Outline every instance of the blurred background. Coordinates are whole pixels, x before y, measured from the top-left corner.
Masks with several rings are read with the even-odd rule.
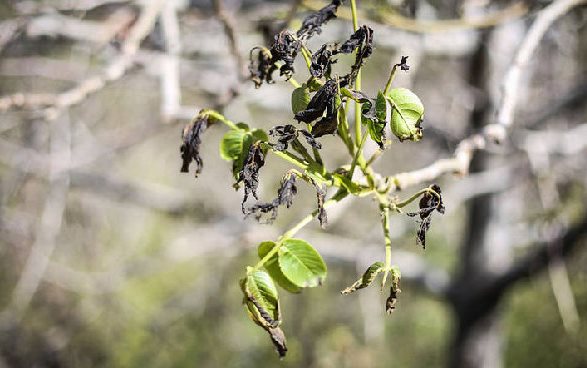
[[[324,286],[294,296],[280,289],[289,353],[281,362],[266,334],[245,316],[238,281],[247,265],[255,263],[257,243],[274,239],[315,207],[315,191],[302,185],[291,210],[282,210],[274,225],[261,225],[241,215],[241,194],[233,189],[230,164],[219,159],[218,144],[225,129],[215,125],[205,132],[202,151],[205,167],[199,178],[180,173],[181,129],[202,108],[217,108],[230,119],[266,129],[291,122],[291,85],[283,80],[257,89],[246,79],[249,50],[256,45],[267,45],[285,24],[296,30],[309,12],[326,4],[310,0],[162,0],[142,1],[90,0],[3,0],[0,7],[0,367],[587,367],[587,252],[585,248],[587,184],[587,8],[584,1],[359,0],[360,21],[373,27],[375,51],[363,70],[364,91],[372,96],[383,87],[391,66],[406,54],[411,69],[398,75],[393,85],[413,89],[425,103],[424,139],[417,143],[393,143],[374,167],[383,175],[415,170],[452,156],[459,142],[494,121],[501,102],[503,80],[533,22],[554,5],[569,9],[555,18],[521,72],[513,124],[501,145],[489,144],[474,154],[469,175],[442,175],[437,181],[443,190],[447,214],[434,216],[425,251],[416,244],[414,219],[398,215],[392,216],[393,261],[402,271],[402,289],[396,311],[389,317],[384,310],[385,295],[375,286],[347,296],[339,295],[372,263],[385,257],[377,203],[369,199],[349,199],[330,209],[326,231],[314,222],[299,233],[323,254],[330,272]],[[314,51],[324,42],[344,41],[352,32],[347,1],[309,46]],[[287,165],[271,156],[261,172],[260,199],[271,201]],[[322,155],[331,170],[346,162],[345,148],[335,137],[324,137]],[[296,61],[296,79],[303,82],[308,75],[301,58]],[[402,199],[431,183],[426,182],[398,193]]]

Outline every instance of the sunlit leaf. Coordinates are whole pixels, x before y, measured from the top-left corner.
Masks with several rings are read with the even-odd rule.
[[[278,252],[278,260],[281,270],[287,279],[299,287],[313,287],[321,285],[325,278],[327,273],[326,265],[319,254],[310,244],[303,240],[299,239],[285,239]]]
[[[295,89],[292,93],[292,112],[295,114],[306,109],[310,100],[310,96],[308,88],[304,84],[303,86]]]
[[[298,293],[302,290],[286,278],[283,274],[279,266],[277,253],[268,260],[268,261],[264,263],[264,267],[268,272],[271,277],[276,281],[279,286],[288,291],[294,293]],[[267,241],[269,242],[263,242],[259,245],[258,250],[258,254],[261,259],[265,257],[269,252],[272,249],[276,246],[275,242]]]
[[[422,121],[424,112],[424,107],[418,96],[408,89],[404,88],[395,88],[390,91],[387,97],[392,106],[391,123],[391,129],[393,133],[400,141],[407,140],[417,141],[421,139],[422,135],[422,131],[420,125]]]

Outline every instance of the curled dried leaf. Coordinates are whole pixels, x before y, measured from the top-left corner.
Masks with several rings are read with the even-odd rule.
[[[274,36],[274,41],[270,49],[263,47],[256,47],[251,50],[250,55],[250,61],[249,68],[251,80],[255,83],[255,87],[259,88],[263,82],[270,83],[274,82],[272,78],[273,72],[279,69],[281,76],[285,76],[287,80],[293,75],[294,69],[293,65],[298,52],[300,51],[301,44],[290,31],[284,30]]]
[[[372,54],[373,48],[373,31],[370,27],[363,25],[341,46],[340,51],[344,53],[352,53],[355,49],[357,50],[354,64],[351,67],[351,72],[345,76],[341,78],[340,84],[341,86],[352,85],[355,81],[360,70],[367,58]]]
[[[425,250],[426,242],[426,232],[430,229],[432,214],[435,210],[444,215],[445,209],[441,194],[441,189],[436,183],[430,186],[428,191],[420,198],[419,205],[419,209],[417,212],[407,213],[408,216],[413,217],[419,215],[420,219],[418,221],[417,241]]]
[[[283,176],[277,196],[272,202],[266,203],[258,203],[244,210],[245,216],[253,215],[257,221],[264,223],[271,223],[278,217],[278,207],[284,205],[289,209],[293,203],[293,197],[297,194],[296,177],[294,173],[288,172]]]
[[[237,183],[244,183],[244,195],[242,203],[242,207],[243,213],[246,213],[244,206],[244,204],[247,200],[249,195],[252,194],[255,199],[258,199],[256,191],[258,187],[258,175],[260,168],[264,165],[265,161],[264,153],[260,142],[256,142],[251,145],[242,169],[239,173]]]
[[[203,168],[203,162],[200,156],[200,145],[202,141],[201,136],[208,126],[208,122],[206,118],[201,116],[199,116],[183,128],[182,137],[183,142],[180,148],[181,155],[183,163],[180,172],[189,172],[189,166],[193,160],[196,164],[195,176],[196,178]]]
[[[403,71],[409,71],[410,68],[408,64],[407,63],[408,56],[402,56],[399,64],[395,64]]]
[[[281,125],[273,127],[269,132],[270,136],[277,137],[277,143],[273,146],[276,150],[280,151],[284,151],[288,149],[289,145],[297,136],[298,131],[291,123],[286,125]]]
[[[341,291],[341,294],[346,295],[351,293],[355,291],[366,287],[370,285],[374,280],[378,274],[384,270],[384,264],[381,262],[376,262],[370,266],[365,272],[362,277],[353,283],[352,285]]]
[[[339,53],[339,51],[336,44],[323,44],[320,49],[313,54],[311,58],[311,62],[310,71],[313,77],[318,78],[327,77],[325,78],[330,78],[332,66],[337,61],[332,59],[333,56]]]
[[[399,272],[392,272],[392,283],[390,289],[390,294],[386,301],[385,307],[387,314],[391,314],[396,308],[398,294],[401,292],[400,287],[400,277]]]
[[[272,57],[272,63],[275,65],[278,61],[282,61],[283,65],[279,68],[281,76],[285,76],[287,80],[291,77],[294,71],[293,65],[296,57],[301,47],[301,42],[295,38],[295,37],[289,30],[284,30],[276,35],[272,46],[270,50]]]
[[[250,73],[250,78],[255,84],[255,88],[259,88],[264,82],[269,83],[273,83],[272,74],[276,68],[273,62],[273,57],[269,49],[262,47],[254,47],[250,53],[250,63],[248,68]]]
[[[335,98],[337,91],[337,85],[335,80],[328,80],[314,95],[308,104],[306,109],[295,114],[295,119],[299,122],[311,123],[321,117],[326,110],[328,115],[332,115],[334,112],[335,102]]]
[[[317,199],[318,213],[317,217],[319,221],[322,228],[326,227],[327,221],[327,214],[324,205],[326,193],[326,185],[321,186],[315,183]]]
[[[332,2],[316,12],[308,16],[303,20],[301,28],[297,32],[298,38],[306,40],[312,37],[313,35],[321,33],[321,26],[325,24],[332,19],[336,18],[336,12],[338,8],[343,2],[340,0],[332,0]]]
[[[287,352],[286,339],[285,335],[279,326],[275,328],[266,328],[266,330],[269,334],[272,341],[278,353],[280,358],[284,358]]]

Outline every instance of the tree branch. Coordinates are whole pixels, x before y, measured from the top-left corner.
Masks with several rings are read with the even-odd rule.
[[[512,64],[506,74],[502,84],[502,97],[500,107],[498,108],[497,123],[505,127],[511,126],[513,122],[515,109],[520,86],[522,73],[527,66],[534,51],[537,47],[541,39],[549,28],[556,20],[564,15],[574,7],[582,4],[586,4],[587,0],[559,0],[555,1],[538,13],[536,19],[530,28],[517,53]]]

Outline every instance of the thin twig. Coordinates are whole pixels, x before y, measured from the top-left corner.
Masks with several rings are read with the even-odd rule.
[[[61,119],[52,122],[50,152],[51,157],[50,166],[50,188],[41,217],[38,230],[28,258],[14,290],[10,304],[3,312],[3,318],[11,317],[18,321],[30,303],[39,286],[56,245],[56,239],[61,230],[70,183],[69,173],[60,173],[58,168],[68,164],[71,158],[71,130],[69,116],[64,115]]]
[[[239,50],[239,45],[238,32],[236,31],[235,22],[231,14],[228,13],[224,7],[223,0],[213,0],[213,5],[216,16],[222,24],[224,28],[224,31],[229,41],[230,51],[236,62],[238,69],[239,78],[243,79],[243,80],[247,78],[246,66],[243,58]]]

